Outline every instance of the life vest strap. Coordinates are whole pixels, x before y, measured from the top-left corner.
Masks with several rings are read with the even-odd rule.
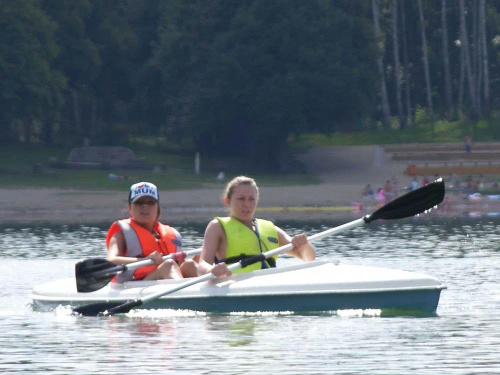
[[[242,253],[238,256],[235,256],[227,258],[220,260],[216,259],[215,263],[221,263],[223,262],[227,264],[233,264],[250,258],[254,258],[256,256],[254,255],[246,255]],[[271,257],[265,260],[269,267],[274,268],[276,267],[276,262],[274,258]]]

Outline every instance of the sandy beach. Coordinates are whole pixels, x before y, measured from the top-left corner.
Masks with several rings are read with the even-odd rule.
[[[407,163],[394,161],[380,146],[353,146],[351,147],[323,147],[313,148],[299,157],[309,172],[318,175],[322,181],[319,185],[299,186],[261,186],[258,216],[272,220],[297,220],[302,221],[335,217],[361,217],[356,205],[361,200],[361,191],[368,182],[375,188],[382,187],[385,181],[393,176],[398,179],[400,189],[410,183],[410,177],[404,174]],[[20,187],[19,189],[0,189],[0,224],[23,223],[109,223],[119,218],[128,217],[126,208],[128,191],[92,191],[53,189],[37,189]],[[223,184],[217,185],[213,187],[193,190],[171,191],[160,189],[161,205],[161,221],[168,223],[193,222],[206,223],[215,216],[224,214],[225,210],[220,197],[223,189]],[[377,202],[364,202],[365,210],[374,209]]]
[[[1,200],[0,215],[0,224],[19,223],[92,223],[111,222],[119,218],[127,217],[127,192],[101,191],[88,191],[53,189],[0,189]],[[272,220],[285,219],[307,220],[311,218],[336,217],[348,216],[356,207],[351,205],[352,194],[348,194],[349,188],[359,190],[358,186],[345,184],[338,186],[334,184],[312,186],[264,187],[260,189],[261,197],[258,215]],[[215,216],[223,215],[225,210],[220,199],[221,188],[181,191],[165,191],[161,193],[161,220],[168,223],[189,222],[207,222]],[[347,192],[341,195],[339,190],[343,190]]]

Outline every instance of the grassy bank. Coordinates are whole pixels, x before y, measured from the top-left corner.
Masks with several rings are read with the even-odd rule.
[[[238,160],[229,161],[215,158],[201,158],[201,172],[198,176],[194,172],[194,156],[186,152],[179,152],[171,153],[158,151],[153,147],[146,147],[140,144],[130,146],[137,158],[143,159],[153,168],[146,170],[123,170],[117,169],[103,170],[69,169],[54,168],[50,167],[49,158],[65,162],[72,148],[59,146],[53,147],[36,144],[19,144],[0,147],[0,171],[2,187],[13,187],[17,188],[38,187],[78,189],[121,190],[128,189],[131,183],[139,181],[153,181],[164,190],[191,189],[216,186],[220,187],[224,182],[217,181],[216,177],[219,171],[225,171],[225,182],[238,174],[247,174],[253,177],[262,185],[273,186],[315,184],[320,182],[317,178],[303,174],[276,174],[266,173],[244,168],[237,169]],[[110,173],[120,177],[110,178]],[[152,170],[155,166],[157,171]]]
[[[386,145],[416,143],[457,143],[464,142],[465,135],[472,135],[474,142],[496,142],[500,141],[500,119],[493,118],[487,121],[483,120],[474,123],[461,121],[438,121],[432,124],[423,122],[404,130],[394,129],[377,129],[365,131],[339,132],[334,132],[329,135],[319,134],[306,134],[291,138],[289,143],[295,148],[299,148],[317,146],[340,146],[363,145]]]
[[[0,173],[3,187],[55,187],[77,189],[123,190],[128,188],[133,181],[154,181],[164,189],[186,189],[217,186],[224,184],[216,180],[217,174],[221,171],[225,172],[225,182],[237,175],[246,174],[255,178],[260,185],[275,186],[316,184],[320,181],[314,176],[303,173],[303,169],[292,164],[291,173],[274,173],[264,172],[258,167],[245,164],[248,160],[243,160],[202,156],[201,161],[201,174],[194,175],[194,152],[184,149],[177,149],[170,145],[158,144],[158,138],[135,138],[129,146],[138,158],[142,159],[153,168],[146,170],[91,170],[50,168],[49,158],[66,161],[72,147],[20,143],[15,145],[1,145],[0,150]],[[463,143],[464,135],[472,134],[475,142],[499,141],[500,137],[500,124],[493,119],[472,124],[458,121],[454,122],[442,121],[431,124],[421,123],[403,131],[395,129],[378,129],[370,131],[346,132],[339,132],[328,135],[318,134],[306,134],[291,138],[289,144],[292,151],[289,160],[293,160],[293,154],[298,153],[309,147],[318,146],[381,145],[413,143]],[[110,173],[122,177],[114,179],[109,178]]]

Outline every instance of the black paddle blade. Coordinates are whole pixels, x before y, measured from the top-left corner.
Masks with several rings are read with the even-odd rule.
[[[107,316],[116,314],[121,313],[128,313],[132,308],[140,306],[143,302],[139,298],[125,303],[121,302],[105,302],[90,304],[78,307],[72,310],[73,314],[80,314],[84,316]]]
[[[75,272],[77,291],[85,293],[96,291],[107,285],[118,271],[113,270],[121,268],[105,259],[99,258],[93,258],[78,262],[75,266]]]
[[[80,314],[86,316],[97,316],[102,315],[110,309],[121,305],[124,302],[100,302],[102,303],[97,303],[85,305],[73,309],[73,313]]]
[[[445,186],[444,182],[441,178],[436,181],[403,195],[388,203],[374,212],[373,214],[366,216],[364,220],[367,223],[379,219],[387,220],[392,219],[397,219],[411,217],[430,209],[436,206],[443,201],[445,193]]]

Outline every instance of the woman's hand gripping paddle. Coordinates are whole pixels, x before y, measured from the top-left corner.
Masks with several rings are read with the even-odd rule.
[[[102,288],[108,284],[116,274],[124,272],[128,270],[133,270],[145,266],[153,265],[156,263],[151,259],[147,259],[137,262],[124,265],[116,265],[103,258],[92,258],[78,262],[75,266],[75,274],[77,289],[78,292],[88,293],[89,292],[93,292]],[[177,261],[183,260],[187,257],[197,255],[201,253],[201,248],[193,250],[165,255],[162,260],[173,259]]]

